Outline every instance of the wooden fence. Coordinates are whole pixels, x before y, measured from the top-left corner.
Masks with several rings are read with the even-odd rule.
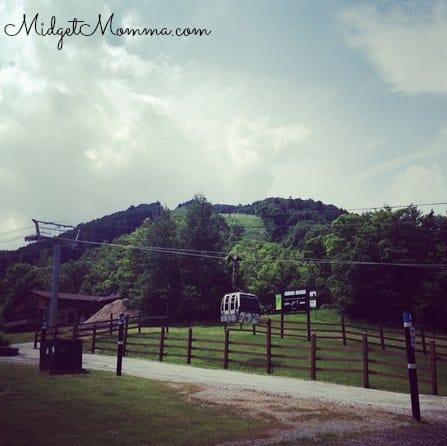
[[[62,326],[48,327],[46,333],[47,339],[56,338],[63,338],[82,339],[84,348],[93,353],[98,350],[103,351],[116,351],[111,345],[116,345],[116,341],[110,340],[118,334],[119,319],[114,319],[111,313],[110,319],[97,322],[75,324]],[[167,318],[164,316],[147,316],[139,315],[134,317],[130,317],[126,316],[125,320],[126,328],[126,334],[128,330],[135,327],[140,334],[143,327],[158,327],[163,326],[167,327]],[[34,338],[34,348],[36,349],[39,342],[40,342],[41,330],[36,327]]]
[[[317,322],[311,322],[309,327],[305,321],[294,321],[286,320],[282,314],[280,321],[272,320],[272,333],[281,337],[306,338],[310,341],[310,333],[316,333],[319,339],[336,340],[342,342],[345,346],[349,344],[362,342],[363,333],[367,333],[370,345],[378,346],[383,350],[391,349],[406,350],[404,331],[400,330],[384,328],[383,324],[380,322],[378,327],[370,327],[346,324],[342,316],[339,323]],[[447,337],[426,334],[425,329],[418,329],[416,332],[416,352],[426,355],[430,354],[430,346],[432,341],[435,341],[437,346],[437,356],[447,359]],[[254,332],[266,332],[261,328],[266,326],[266,319],[261,319]]]
[[[245,369],[263,369],[270,375],[276,370],[292,370],[308,376],[312,380],[323,379],[329,374],[337,373],[343,376],[355,376],[359,384],[366,388],[370,387],[371,378],[377,379],[408,381],[406,356],[404,350],[405,340],[399,331],[385,330],[381,324],[378,329],[345,325],[343,318],[340,324],[316,322],[312,323],[309,343],[307,322],[261,320],[259,324],[251,327],[235,326],[225,327],[218,337],[204,336],[200,330],[177,328],[170,333],[164,318],[146,318],[139,316],[131,318],[125,317],[123,355],[142,357],[162,361],[166,358],[176,358],[187,364],[210,362],[225,369],[236,365]],[[111,318],[107,321],[47,329],[47,338],[82,338],[85,351],[115,354],[117,350],[117,340],[119,320]],[[429,386],[433,395],[438,395],[438,367],[440,362],[447,362],[447,339],[442,337],[426,336],[419,330],[417,355],[418,371],[418,381]],[[35,348],[40,340],[38,331],[35,332]],[[142,332],[142,326],[153,326],[152,330]]]
[[[164,326],[157,332],[141,334],[136,333],[128,334],[125,341],[125,355],[142,357],[162,361],[168,357],[181,358],[187,364],[194,362],[213,362],[226,369],[235,364],[242,367],[264,369],[269,375],[280,369],[289,369],[307,373],[310,380],[317,380],[319,376],[328,373],[354,374],[360,378],[362,386],[369,389],[371,377],[408,381],[407,370],[407,362],[405,352],[382,350],[371,343],[368,334],[363,333],[360,343],[355,346],[333,345],[324,342],[325,338],[312,332],[310,343],[293,344],[281,342],[283,338],[274,334],[273,323],[268,319],[261,336],[253,336],[252,341],[240,340],[240,334],[244,332],[254,333],[252,329],[226,328],[222,334],[222,339],[205,338],[194,332],[193,328],[189,328],[183,333],[169,334]],[[422,354],[418,355],[418,381],[430,385],[432,395],[438,395],[437,365],[440,359],[436,352],[435,341],[431,341],[429,353],[426,357]],[[393,369],[392,373],[382,371],[384,367]],[[259,326],[255,334],[260,335]]]

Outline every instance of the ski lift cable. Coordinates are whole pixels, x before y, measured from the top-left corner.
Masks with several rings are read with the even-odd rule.
[[[384,267],[403,267],[433,269],[447,269],[447,264],[414,263],[398,262],[384,262],[368,261],[346,260],[338,260],[319,258],[309,258],[295,259],[274,257],[258,259],[244,256],[244,262],[260,262],[275,261],[293,263],[297,264],[304,263],[332,264],[347,265],[381,266]],[[78,240],[77,243],[98,246],[107,246],[131,250],[135,250],[187,256],[223,260],[227,259],[229,253],[217,252],[220,254],[207,254],[206,252],[198,250],[186,250],[180,249],[133,245],[127,245],[115,243],[98,242]],[[73,240],[59,237],[54,239],[64,241],[73,242]]]

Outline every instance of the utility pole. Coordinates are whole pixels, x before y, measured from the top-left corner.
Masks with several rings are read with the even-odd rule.
[[[227,260],[228,262],[232,262],[232,285],[233,291],[236,291],[236,268],[238,263],[242,260],[240,256],[236,255],[237,256],[234,256],[230,254],[230,255],[227,256]]]
[[[25,237],[25,241],[32,241],[53,240],[53,261],[51,285],[51,296],[49,310],[47,317],[49,327],[55,327],[57,324],[57,318],[58,298],[59,288],[60,266],[62,241],[58,240],[59,236],[68,230],[72,230],[76,229],[74,226],[42,221],[32,219],[36,229],[36,234],[34,235]],[[79,227],[75,234],[74,240],[77,240],[79,236]]]

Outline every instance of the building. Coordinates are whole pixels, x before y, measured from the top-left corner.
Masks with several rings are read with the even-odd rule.
[[[58,325],[68,325],[84,321],[94,314],[106,304],[110,303],[121,298],[117,294],[109,296],[95,296],[58,292],[58,302],[57,321]],[[10,319],[6,321],[4,325],[6,329],[15,330],[30,328],[34,328],[40,321],[44,315],[48,318],[51,296],[51,292],[47,291],[31,290],[28,294],[27,298],[16,303],[13,313]]]

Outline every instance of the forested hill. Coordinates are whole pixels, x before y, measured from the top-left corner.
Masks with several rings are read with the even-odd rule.
[[[79,251],[64,245],[60,281],[60,291],[97,295],[119,294],[130,299],[131,304],[150,314],[168,313],[173,320],[217,320],[220,298],[228,291],[235,288],[253,292],[266,307],[271,306],[276,292],[307,287],[317,290],[319,305],[327,305],[346,315],[379,321],[399,321],[403,310],[411,310],[416,319],[428,327],[445,327],[447,312],[447,216],[423,213],[413,206],[396,210],[389,208],[358,215],[312,200],[270,198],[247,205],[212,205],[200,194],[171,212],[158,204],[142,205],[84,224],[81,228],[80,240],[115,242],[112,246],[93,247],[83,245]],[[51,275],[51,249],[42,250],[42,245],[33,244],[19,255],[6,253],[0,277],[0,313],[6,316],[17,300],[34,288],[46,289]],[[240,259],[233,277],[231,258]]]
[[[160,214],[161,208],[160,202],[156,202],[151,204],[141,204],[137,206],[130,206],[127,210],[114,213],[91,221],[80,226],[79,238],[86,241],[109,242],[124,234],[129,234],[142,225],[147,218],[153,218]],[[69,238],[73,236],[73,231],[66,234]]]
[[[150,204],[141,204],[137,206],[130,206],[127,210],[118,212],[84,223],[79,226],[80,230],[79,239],[88,241],[101,242],[110,242],[122,235],[131,233],[141,226],[146,219],[155,217],[160,213],[161,205],[158,201]],[[30,244],[13,251],[0,251],[0,279],[4,272],[11,264],[20,262],[29,263],[34,263],[40,258],[45,250],[50,250],[52,242],[43,240],[39,242]],[[79,246],[75,249],[64,249],[63,256],[63,261],[72,260],[80,257],[86,246]],[[61,235],[65,238],[74,238],[74,231],[69,231]]]
[[[325,204],[320,201],[315,201],[311,199],[304,200],[299,198],[286,198],[272,197],[245,205],[213,204],[213,211],[223,214],[233,214],[238,213],[255,215],[262,218],[269,240],[275,242],[286,241],[288,245],[296,247],[309,229],[316,224],[329,224],[341,215],[346,213],[346,211],[330,204]],[[180,204],[177,208],[188,207],[193,202],[191,201]]]

